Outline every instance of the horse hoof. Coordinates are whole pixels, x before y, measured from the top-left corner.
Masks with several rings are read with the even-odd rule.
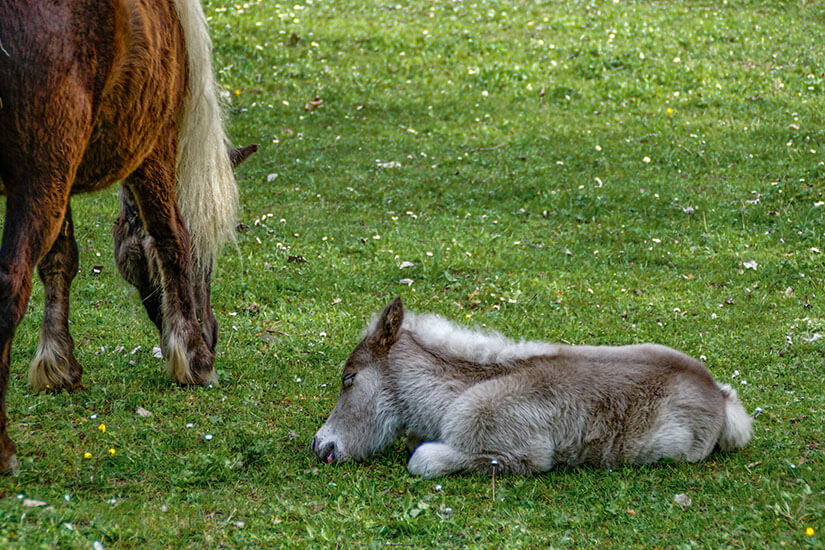
[[[19,463],[17,459],[16,454],[12,454],[8,459],[5,466],[2,471],[5,474],[11,474],[15,473],[19,471]]]
[[[58,393],[64,390],[71,391],[83,388],[81,381],[82,368],[71,353],[65,356],[54,353],[47,353],[39,349],[37,354],[30,367],[28,378],[30,387],[36,392],[44,392]]]
[[[213,368],[207,373],[201,377],[200,384],[205,387],[218,387],[219,383],[215,369]]]

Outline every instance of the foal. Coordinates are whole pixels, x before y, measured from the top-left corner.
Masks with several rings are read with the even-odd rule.
[[[528,473],[547,471],[557,464],[590,464],[608,468],[622,464],[645,464],[664,459],[693,462],[706,458],[716,446],[723,451],[745,446],[751,437],[751,419],[730,386],[717,384],[704,364],[670,348],[649,344],[614,347],[566,346],[534,342],[516,343],[497,334],[483,334],[458,327],[437,316],[405,314],[399,297],[389,304],[345,363],[339,400],[311,444],[316,455],[325,462],[365,459],[385,448],[405,431],[413,452],[407,467],[414,476],[437,477],[457,471]]]

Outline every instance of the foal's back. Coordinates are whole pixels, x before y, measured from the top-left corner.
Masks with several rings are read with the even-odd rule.
[[[724,397],[707,369],[701,362],[667,347],[645,344],[619,347],[560,346],[553,354],[522,359],[513,363],[506,372],[477,382],[456,400],[454,410],[460,413],[448,420],[445,432],[461,446],[475,450],[509,447],[515,456],[536,456],[536,447],[551,449],[550,456],[542,458],[541,463],[591,464],[609,466],[625,462],[652,462],[664,456],[694,461],[705,457],[718,439],[724,419]]]

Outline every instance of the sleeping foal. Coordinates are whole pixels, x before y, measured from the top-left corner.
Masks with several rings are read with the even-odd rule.
[[[436,477],[458,471],[528,473],[547,471],[557,464],[590,464],[608,468],[622,464],[648,464],[664,459],[693,462],[706,458],[716,447],[724,451],[745,446],[751,438],[751,420],[731,387],[717,383],[703,363],[665,346],[648,344],[613,347],[569,346],[535,342],[514,342],[498,334],[480,333],[457,327],[439,316],[405,314],[399,298],[388,305],[344,364],[339,402],[312,441],[312,449],[323,462],[363,460],[383,450],[405,432],[413,452],[407,467],[413,475]]]

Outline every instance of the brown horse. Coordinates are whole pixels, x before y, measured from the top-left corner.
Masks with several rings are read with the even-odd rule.
[[[119,180],[123,183],[123,208],[115,229],[117,266],[129,281],[156,298],[146,307],[162,334],[162,347],[172,375],[182,384],[216,383],[213,350],[216,328],[209,304],[209,278],[215,253],[233,230],[238,195],[226,149],[211,64],[211,45],[199,0],[5,0],[0,3],[0,181],[7,197],[6,219],[0,249],[0,472],[16,468],[15,448],[6,431],[5,396],[8,383],[11,341],[30,297],[34,266],[44,284],[46,308],[40,342],[29,378],[34,389],[73,389],[81,385],[81,368],[73,356],[73,343],[68,331],[68,293],[78,265],[69,201],[71,194],[100,190]]]

